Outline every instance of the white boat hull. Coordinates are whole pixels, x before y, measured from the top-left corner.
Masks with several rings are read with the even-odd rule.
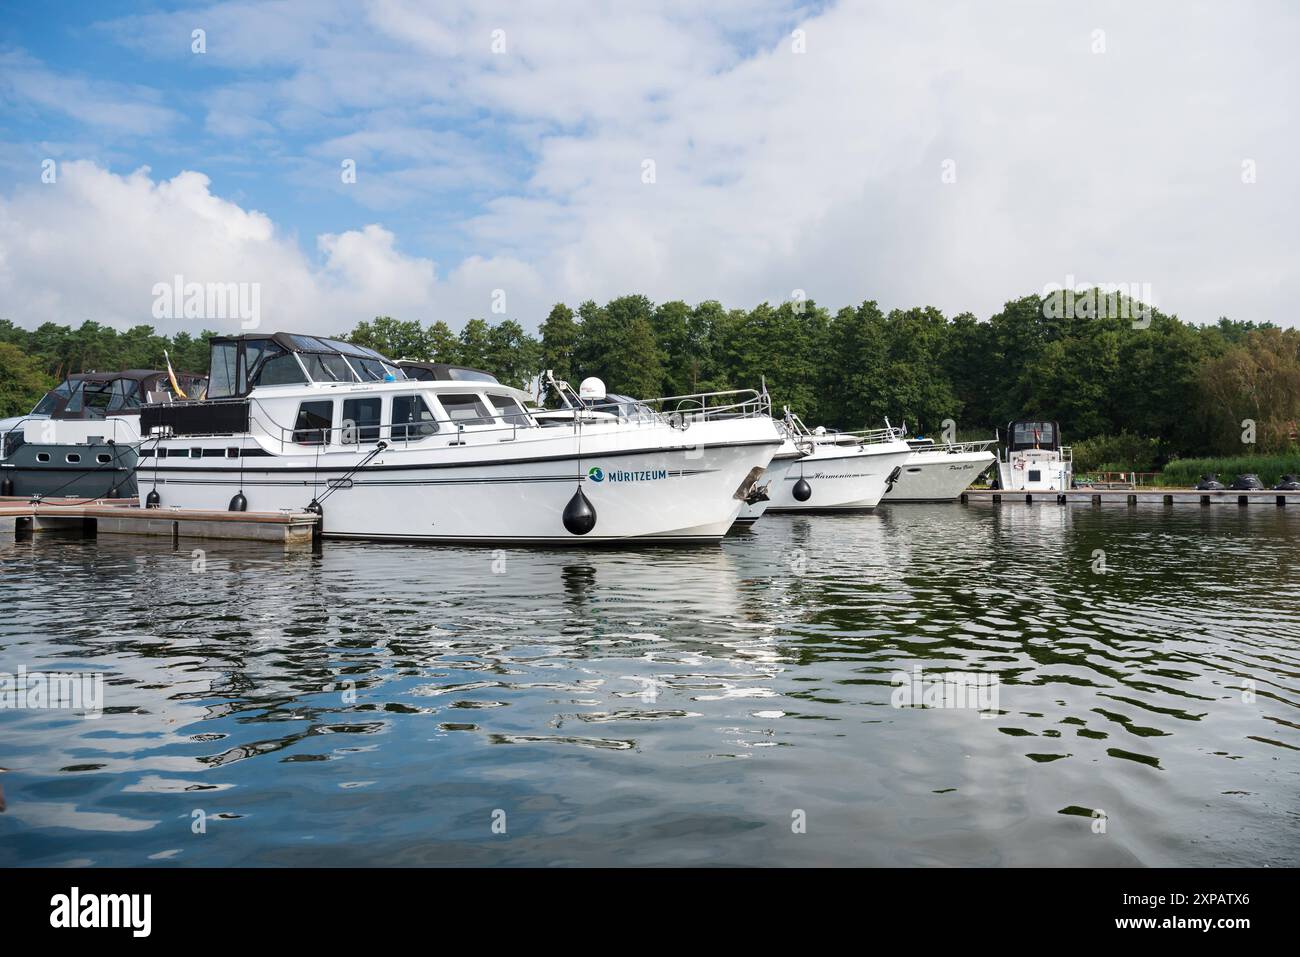
[[[992,452],[950,453],[938,450],[913,451],[905,463],[898,479],[891,490],[887,491],[883,500],[887,504],[905,502],[931,502],[954,501],[996,460]]]
[[[358,468],[366,451],[344,450],[262,457],[173,459],[170,455],[157,463],[157,487],[163,506],[224,509],[241,489],[251,512],[306,508],[315,499],[322,509],[322,533],[325,537],[497,543],[585,544],[639,539],[678,542],[719,540],[742,508],[741,490],[771,459],[780,443],[772,420],[756,418],[722,423],[697,423],[686,434],[666,426],[649,429],[584,428],[581,457],[576,454],[571,430],[533,429],[517,441],[385,450]],[[581,537],[566,530],[562,518],[565,507],[580,486],[597,514],[595,529]],[[155,464],[145,460],[138,473],[141,502],[154,486]],[[230,445],[232,440],[194,440],[185,445]]]
[[[862,445],[815,444],[811,453],[794,463],[780,483],[773,483],[767,510],[773,512],[814,511],[848,511],[874,508],[884,495],[888,479],[894,469],[903,466],[912,451],[902,440]],[[805,501],[794,498],[794,489],[801,477],[807,482],[813,494]]]

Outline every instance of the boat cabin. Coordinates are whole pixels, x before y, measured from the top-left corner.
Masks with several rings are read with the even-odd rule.
[[[142,425],[147,436],[162,431],[175,435],[232,435],[257,431],[286,451],[293,447],[350,446],[377,441],[411,443],[442,434],[487,430],[510,431],[534,426],[523,404],[528,394],[499,382],[487,372],[448,364],[392,360],[371,349],[334,339],[286,333],[217,337],[212,340],[208,401],[146,410]]]

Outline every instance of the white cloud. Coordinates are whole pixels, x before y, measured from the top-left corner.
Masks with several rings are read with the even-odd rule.
[[[109,133],[152,135],[160,133],[175,124],[181,117],[177,112],[160,104],[160,95],[150,88],[56,72],[20,51],[2,51],[0,55],[0,100],[16,111],[52,110]]]
[[[189,256],[187,270],[247,271],[269,262],[288,308],[278,325],[338,324],[380,312],[459,323],[486,310],[491,288],[506,288],[512,316],[535,324],[552,304],[638,291],[660,300],[717,298],[744,307],[802,289],[829,307],[876,297],[885,307],[924,304],[987,315],[1007,300],[1065,280],[1150,283],[1160,307],[1203,322],[1221,315],[1294,324],[1288,292],[1300,278],[1291,225],[1300,215],[1294,176],[1297,16],[1283,4],[1265,4],[1251,14],[1214,4],[903,4],[857,0],[804,10],[782,2],[669,3],[634,10],[624,3],[519,5],[381,0],[363,5],[282,1],[125,18],[108,29],[146,55],[184,57],[192,25],[208,28],[209,62],[236,79],[206,97],[208,130],[272,141],[297,187],[345,196],[387,215],[428,208],[430,222],[449,222],[448,191],[472,194],[471,208],[434,241],[426,234],[393,236],[377,226],[321,239],[312,260],[282,229],[211,194],[201,177],[156,184],[118,176],[122,189],[144,191],[151,203],[119,202],[111,213],[146,238],[140,245],[113,241],[111,230],[68,238],[88,279],[40,271],[18,277],[11,263],[36,257],[37,238],[3,231],[12,292],[28,320],[37,304],[74,304],[87,315],[134,314],[119,275],[168,273],[172,260]],[[67,194],[26,188],[5,206],[52,230],[62,214],[105,215],[91,196],[69,210]],[[431,263],[403,252],[420,240],[462,252],[438,274]],[[216,209],[202,238],[167,228],[167,217],[197,218]],[[360,159],[359,183],[343,192],[335,185],[340,154]],[[789,33],[805,30],[807,53],[793,53]],[[1240,181],[1245,159],[1258,163],[1258,182]],[[490,52],[495,29],[505,30],[507,54]],[[645,158],[657,164],[654,185],[640,181]],[[237,228],[250,221],[267,235],[254,241]],[[955,162],[956,183],[941,181],[944,160]],[[1097,29],[1105,30],[1105,53],[1092,52]]]
[[[154,319],[154,286],[182,275],[187,283],[259,283],[262,328],[328,333],[348,330],[357,322],[381,313],[429,321],[440,316],[439,307],[486,312],[488,298],[476,259],[440,283],[433,261],[403,254],[393,234],[378,225],[317,237],[318,260],[309,258],[264,215],[211,194],[207,176],[185,171],[169,180],[153,181],[147,168],[122,176],[82,161],[61,165],[56,183],[20,187],[11,198],[0,200],[0,300],[26,325],[47,321],[78,324],[87,318],[119,325],[151,323],[164,330],[239,329],[239,318]],[[521,276],[520,264],[506,263],[505,274]]]

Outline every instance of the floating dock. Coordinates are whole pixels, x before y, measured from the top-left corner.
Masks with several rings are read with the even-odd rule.
[[[1300,504],[1300,491],[1252,490],[1247,491],[1233,490],[1209,491],[1149,486],[1124,489],[1077,488],[1064,491],[1032,492],[984,489],[969,489],[959,497],[964,504],[1041,503],[1055,504],[1126,505],[1153,504],[1166,506],[1191,505],[1206,507],[1214,505],[1231,505],[1235,506],[1266,505],[1281,507]]]
[[[23,499],[0,499],[0,536],[9,540],[42,532],[62,532],[86,536],[121,535],[163,537],[176,542],[182,539],[234,540],[255,541],[288,545],[310,545],[318,538],[319,515],[306,511],[254,512],[228,512],[173,508],[142,508],[129,501],[99,500],[91,502],[75,501],[64,504],[57,499],[34,503]]]

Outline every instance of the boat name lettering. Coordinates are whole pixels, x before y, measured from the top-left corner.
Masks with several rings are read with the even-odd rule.
[[[652,481],[666,479],[669,473],[666,468],[643,470],[604,470],[598,467],[592,467],[587,474],[590,479],[597,482],[605,481],[614,482],[633,482]]]

